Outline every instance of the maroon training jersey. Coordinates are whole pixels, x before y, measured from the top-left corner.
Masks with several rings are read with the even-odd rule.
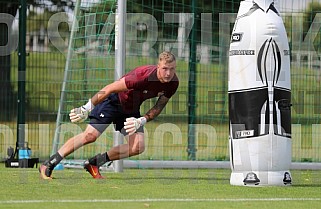
[[[179,83],[178,76],[177,78],[176,73],[173,78],[170,82],[166,83],[162,83],[158,80],[157,75],[157,65],[148,65],[142,66],[136,68],[128,73],[129,74],[124,75],[126,85],[129,90],[124,92],[120,92],[118,93],[121,104],[125,112],[135,112],[139,111],[140,106],[145,100],[162,95],[169,98],[175,93],[178,87]]]

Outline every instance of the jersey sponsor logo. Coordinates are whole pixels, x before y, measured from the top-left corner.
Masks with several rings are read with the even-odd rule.
[[[101,112],[100,117],[103,118],[104,116],[103,112],[102,114]]]
[[[241,42],[243,35],[243,33],[233,33],[231,39],[231,43],[240,42]]]

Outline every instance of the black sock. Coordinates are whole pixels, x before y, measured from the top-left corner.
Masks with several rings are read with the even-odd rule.
[[[59,164],[63,158],[58,152],[57,153],[51,156],[48,161],[45,162],[45,165],[48,166],[49,169],[52,170],[53,170],[55,166]]]
[[[100,167],[101,166],[107,162],[110,161],[109,157],[107,153],[107,152],[103,153],[102,154],[100,153],[93,157],[89,159],[89,163],[96,166]]]

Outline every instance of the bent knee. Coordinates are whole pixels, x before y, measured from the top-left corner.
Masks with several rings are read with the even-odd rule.
[[[95,142],[98,137],[95,133],[87,132],[89,133],[84,133],[84,144],[87,144]]]
[[[134,144],[134,146],[132,146],[130,152],[131,150],[131,156],[136,155],[138,155],[144,152],[145,150],[145,146],[144,141],[140,141],[139,143]]]

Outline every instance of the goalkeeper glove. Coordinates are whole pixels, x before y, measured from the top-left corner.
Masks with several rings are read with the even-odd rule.
[[[75,108],[71,110],[69,116],[72,123],[80,123],[85,121],[88,117],[89,112],[94,108],[94,105],[92,104],[90,98],[86,105],[80,106],[82,107]]]
[[[124,121],[124,127],[127,133],[130,135],[134,134],[140,127],[146,124],[147,120],[145,117],[136,118],[132,117],[131,118],[127,118],[126,121],[125,123]]]

